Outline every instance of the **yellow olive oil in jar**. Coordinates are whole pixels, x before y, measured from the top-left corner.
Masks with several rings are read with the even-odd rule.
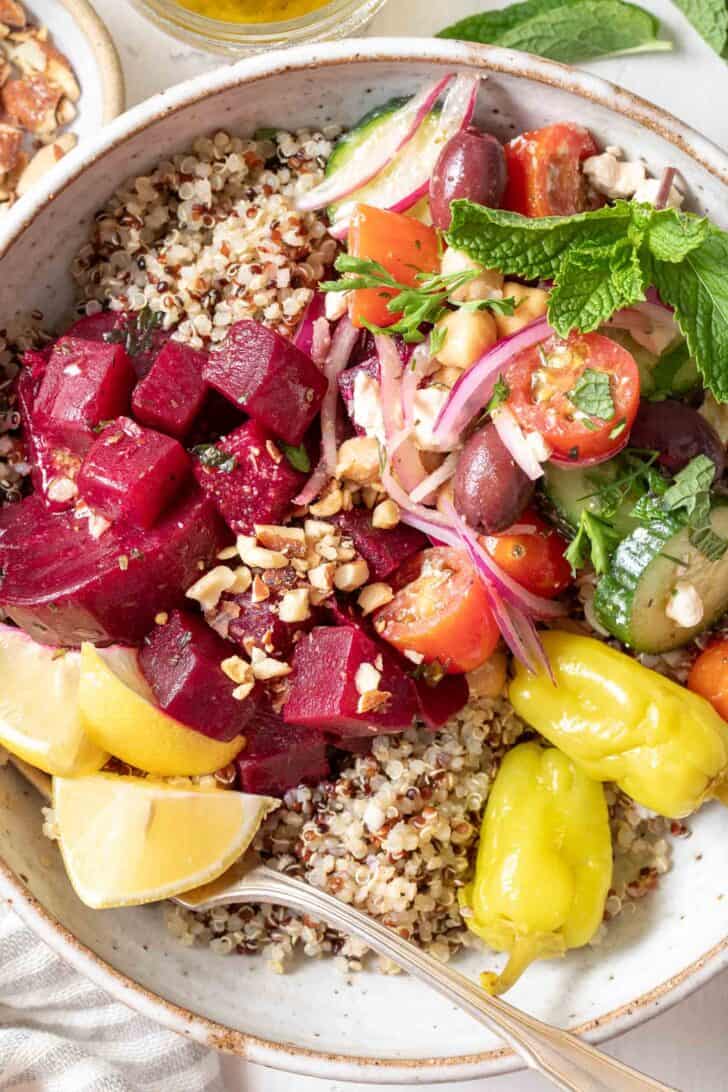
[[[181,7],[211,19],[244,24],[255,23],[273,23],[300,18],[326,5],[330,0],[176,0]]]

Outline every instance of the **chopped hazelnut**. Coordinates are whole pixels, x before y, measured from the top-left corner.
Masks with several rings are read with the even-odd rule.
[[[394,592],[390,585],[382,582],[367,585],[362,589],[357,601],[362,611],[365,616],[392,601],[394,597]]]
[[[279,607],[279,617],[282,622],[295,623],[304,621],[310,617],[310,609],[309,605],[310,595],[309,589],[304,587],[291,590],[285,593],[281,599]]]
[[[304,529],[297,527],[293,527],[273,525],[255,525],[255,530],[258,543],[265,548],[283,553],[290,557],[302,558],[306,556],[306,537]]]
[[[308,580],[315,589],[328,593],[332,591],[334,584],[334,577],[336,569],[335,565],[329,562],[325,562],[310,569],[308,573]]]
[[[379,529],[389,530],[397,526],[400,521],[400,510],[395,501],[388,499],[379,503],[374,509],[372,515],[372,526]]]
[[[276,569],[285,568],[288,564],[288,560],[284,554],[278,551],[266,549],[257,545],[254,537],[239,535],[237,539],[237,547],[239,555],[244,563],[254,568],[267,569]]]
[[[341,592],[350,592],[359,588],[367,582],[369,578],[369,568],[367,563],[363,558],[358,560],[342,564],[337,567],[334,577],[334,584]]]
[[[375,437],[363,436],[357,436],[344,441],[338,451],[336,471],[337,478],[350,480],[360,485],[370,484],[377,480],[380,474],[380,454],[379,443]]]
[[[330,490],[326,496],[316,503],[310,506],[310,512],[315,516],[331,516],[336,514],[341,510],[342,504],[342,492],[337,486]]]
[[[363,695],[371,691],[376,691],[381,681],[381,672],[376,669],[373,664],[366,662],[362,662],[356,672],[354,682],[358,694]]]
[[[228,566],[216,566],[197,581],[187,590],[186,596],[199,602],[203,610],[210,610],[215,607],[224,591],[229,590],[235,581],[235,574]]]
[[[225,675],[234,682],[240,684],[246,683],[254,681],[253,671],[250,664],[239,656],[234,655],[221,662],[221,668]]]
[[[292,668],[286,662],[277,660],[268,656],[261,650],[257,648],[253,648],[251,655],[252,668],[255,678],[261,681],[265,681],[278,678],[282,678],[291,673]]]
[[[253,603],[259,603],[268,599],[271,593],[268,585],[257,573],[252,582],[252,586],[251,599]]]

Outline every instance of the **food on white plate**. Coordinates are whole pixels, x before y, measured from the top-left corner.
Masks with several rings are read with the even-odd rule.
[[[728,400],[724,355],[727,236],[705,219],[676,207],[674,170],[627,188],[628,160],[573,118],[516,136],[505,145],[476,126],[477,79],[451,75],[369,113],[347,133],[262,130],[247,139],[218,132],[120,189],[98,217],[72,271],[79,289],[78,318],[68,329],[16,338],[17,374],[2,435],[7,503],[0,515],[2,666],[13,705],[0,738],[7,750],[55,774],[55,816],[49,815],[78,895],[93,906],[158,900],[221,872],[251,841],[263,858],[365,909],[443,959],[477,938],[512,954],[507,974],[485,984],[504,990],[534,957],[557,955],[594,940],[628,900],[646,895],[669,865],[669,839],[707,798],[726,800],[728,532],[721,408]],[[267,950],[280,970],[303,934],[300,918],[274,924],[263,909],[199,915],[176,907],[167,910],[171,930],[220,952]],[[349,968],[361,966],[364,949],[306,922],[306,953],[340,950]],[[185,862],[164,824],[178,816],[201,830],[195,863]],[[519,826],[498,805],[517,785],[534,797]],[[549,898],[508,902],[507,877],[517,859],[521,892],[535,883]],[[47,679],[62,688],[64,720],[45,730]],[[128,868],[101,867],[107,842],[129,838]],[[552,851],[533,855],[530,841],[540,827]],[[571,820],[582,803],[594,821],[582,829]],[[569,828],[568,849],[555,845],[562,818]],[[496,827],[508,853],[490,853]],[[257,797],[282,801],[269,817]],[[625,753],[619,723],[634,743]]]

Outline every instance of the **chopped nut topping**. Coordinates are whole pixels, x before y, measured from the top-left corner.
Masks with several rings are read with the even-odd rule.
[[[301,528],[295,527],[272,525],[255,525],[255,530],[258,543],[268,549],[283,553],[289,557],[305,558],[307,549],[305,531]]]
[[[236,576],[228,566],[216,566],[204,575],[187,590],[186,597],[198,601],[204,611],[213,609],[217,604],[223,592],[229,590],[235,582]]]
[[[310,512],[315,516],[331,516],[337,514],[341,509],[343,499],[341,489],[334,487],[327,495],[318,502],[310,506]]]
[[[255,686],[255,680],[238,685],[232,692],[233,698],[239,701],[245,700],[252,692]]]
[[[279,618],[284,622],[291,623],[302,622],[310,617],[310,592],[308,588],[304,587],[291,590],[285,593],[281,599],[279,607]]]
[[[234,571],[234,583],[232,583],[229,590],[236,594],[242,594],[248,590],[252,582],[252,575],[249,569],[245,566],[239,566]]]
[[[230,546],[223,549],[216,555],[219,560],[231,560],[239,557],[237,546]]]
[[[70,500],[77,495],[78,489],[75,481],[70,478],[64,477],[52,478],[47,488],[47,496],[51,501],[60,502],[64,502]]]
[[[265,655],[263,651],[254,647],[251,654],[252,668],[255,678],[261,681],[265,681],[283,677],[291,673],[292,669],[289,664],[283,661],[279,661],[271,657]]]
[[[357,602],[365,616],[392,601],[394,597],[394,592],[390,585],[381,582],[368,585],[364,587],[359,596]]]
[[[278,569],[287,567],[288,561],[285,555],[279,551],[266,549],[257,545],[254,537],[239,535],[237,539],[237,550],[243,562],[253,568],[268,569]]]
[[[251,599],[253,603],[259,603],[268,599],[271,593],[269,586],[257,573],[252,582]]]
[[[167,624],[169,617],[168,613],[163,611],[156,614],[154,620],[156,624],[161,626]]]
[[[367,582],[370,574],[367,562],[363,558],[358,560],[342,564],[337,567],[334,577],[334,584],[341,592],[350,592],[359,588]]]
[[[12,28],[24,28],[26,25],[26,15],[22,6],[17,0],[0,0],[0,22]]]
[[[333,525],[325,521],[313,519],[306,519],[304,523],[304,531],[306,539],[313,543],[317,542],[334,531]]]
[[[234,682],[240,684],[254,682],[253,670],[250,663],[238,656],[234,655],[222,661],[220,666],[225,675]]]
[[[324,592],[328,595],[333,590],[336,567],[333,563],[326,562],[309,569],[308,576],[309,581],[314,588],[320,591]]]
[[[374,509],[372,515],[372,526],[379,529],[389,530],[397,526],[400,521],[400,510],[395,501],[388,499],[379,503]]]
[[[381,681],[381,672],[376,669],[372,663],[364,662],[358,667],[354,680],[356,689],[358,694],[363,695],[369,692],[378,690],[379,685]]]
[[[0,174],[4,174],[14,169],[19,161],[23,140],[23,131],[14,126],[0,122]]]
[[[376,711],[386,704],[391,698],[391,693],[386,691],[375,691],[368,691],[360,697],[357,706],[357,712],[361,714]]]
[[[363,436],[357,436],[344,441],[338,451],[336,471],[336,477],[340,479],[347,479],[361,485],[368,485],[377,480],[380,474],[380,462],[379,443],[375,437]]]

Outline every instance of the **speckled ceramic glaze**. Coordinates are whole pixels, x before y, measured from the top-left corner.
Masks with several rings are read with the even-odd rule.
[[[66,270],[92,215],[125,175],[145,171],[159,158],[188,146],[196,135],[222,127],[248,132],[259,126],[352,122],[375,103],[412,91],[437,72],[455,68],[483,73],[478,122],[502,135],[566,118],[586,123],[604,141],[646,158],[654,173],[671,163],[689,182],[691,204],[728,229],[728,160],[718,149],[668,115],[593,76],[513,52],[438,41],[370,40],[286,52],[246,61],[171,90],[126,114],[62,163],[48,184],[4,221],[0,235],[0,327],[18,310],[41,309],[54,324],[69,310],[73,290]],[[309,962],[293,975],[280,977],[269,972],[263,959],[223,957],[181,947],[165,932],[162,907],[95,912],[83,908],[70,889],[54,847],[42,838],[38,796],[11,769],[0,771],[0,892],[44,939],[99,985],[145,1014],[200,1041],[271,1066],[331,1078],[388,1083],[445,1082],[503,1072],[518,1062],[483,1030],[413,981],[365,973],[344,981],[329,961]],[[513,1002],[547,1021],[582,1029],[595,1041],[622,1031],[682,997],[728,963],[728,838],[728,815],[710,805],[693,821],[693,836],[675,845],[676,866],[657,891],[616,922],[603,946],[532,968],[512,993]],[[459,961],[472,976],[493,960],[473,953]]]

